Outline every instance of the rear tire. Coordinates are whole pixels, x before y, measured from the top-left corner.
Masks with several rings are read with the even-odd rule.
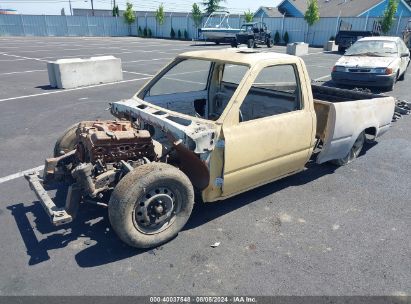
[[[272,47],[272,42],[270,38],[268,38],[266,42],[267,47],[270,48]]]
[[[354,143],[352,147],[346,157],[343,158],[330,161],[333,164],[338,166],[342,166],[346,165],[351,162],[358,157],[362,150],[365,142],[366,136],[365,138],[365,133],[364,131],[360,133],[360,134]]]
[[[76,131],[78,127],[79,123],[77,123],[67,128],[64,132],[57,140],[54,147],[54,151],[53,154],[55,158],[75,149],[77,143],[76,140]]]
[[[111,197],[108,208],[109,218],[111,224],[114,230],[122,241],[133,247],[142,248],[150,248],[158,246],[174,238],[187,222],[191,214],[194,203],[194,192],[192,184],[186,175],[176,168],[170,165],[162,163],[150,163],[138,167],[129,173],[117,184]]]
[[[237,42],[236,41],[232,41],[231,43],[231,47],[233,48],[237,48],[238,46]]]
[[[254,48],[255,44],[254,39],[249,39],[247,42],[247,47],[250,48]]]
[[[338,52],[340,53],[344,53],[346,49],[347,48],[343,47],[338,46]]]

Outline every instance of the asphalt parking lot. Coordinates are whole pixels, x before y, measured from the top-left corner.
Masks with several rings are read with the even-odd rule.
[[[406,117],[393,124],[392,128],[352,164],[339,168],[329,165],[312,165],[304,172],[215,204],[197,204],[187,225],[177,238],[155,250],[139,250],[127,247],[116,236],[110,227],[105,209],[86,205],[74,223],[58,228],[53,227],[20,172],[41,166],[45,158],[51,155],[55,140],[67,127],[77,121],[110,118],[107,103],[130,97],[159,69],[179,53],[191,50],[224,48],[229,46],[204,45],[178,41],[132,38],[80,38],[0,37],[0,295],[239,295],[411,295],[411,173],[411,117]],[[68,90],[56,90],[49,87],[45,62],[61,58],[98,56],[111,55],[122,58],[124,77],[122,82]],[[323,53],[321,49],[310,49],[310,54],[303,57],[312,79],[327,81],[332,67],[340,55],[333,53]],[[398,82],[394,91],[387,94],[410,101],[411,70],[407,70],[406,81]],[[272,51],[285,52],[285,47],[275,46]],[[209,246],[216,242],[222,242],[216,249]]]

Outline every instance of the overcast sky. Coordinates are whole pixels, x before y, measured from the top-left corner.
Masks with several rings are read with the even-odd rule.
[[[0,0],[0,8],[7,9],[17,9],[18,13],[23,14],[60,14],[61,9],[64,8],[67,15],[69,14],[69,0]],[[186,0],[130,0],[134,5],[135,10],[155,10],[163,2],[166,11],[190,11],[192,4],[196,1]],[[250,9],[254,11],[261,6],[274,6],[281,0],[261,0],[257,1],[245,0],[227,0],[223,5],[232,13],[241,13],[246,10]],[[94,0],[94,9],[110,9],[112,6],[112,0]],[[91,8],[91,0],[71,0],[72,8]],[[124,9],[125,7],[126,0],[116,0],[120,9]]]

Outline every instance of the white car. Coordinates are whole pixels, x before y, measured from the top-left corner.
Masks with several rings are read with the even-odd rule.
[[[369,87],[380,87],[386,90],[392,90],[397,80],[403,80],[410,61],[410,52],[401,38],[397,37],[385,37],[380,36],[376,37],[369,37],[363,38],[354,43],[338,61],[333,68],[332,75],[332,79],[335,83],[345,85],[351,85]]]

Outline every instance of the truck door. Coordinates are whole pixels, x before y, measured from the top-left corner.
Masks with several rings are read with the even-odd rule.
[[[243,86],[242,93],[237,97],[242,100],[235,101],[223,125],[224,143],[224,159],[222,195],[229,196],[266,183],[303,169],[311,154],[315,135],[315,116],[312,101],[302,97],[308,96],[305,74],[300,73],[296,63],[267,66],[263,68],[256,68],[250,74],[250,80]]]

